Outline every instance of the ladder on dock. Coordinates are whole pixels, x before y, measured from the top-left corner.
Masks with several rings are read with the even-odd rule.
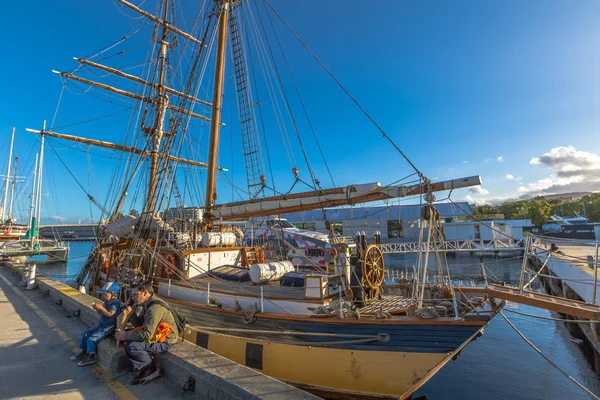
[[[579,301],[525,290],[521,291],[517,288],[513,288],[499,285],[492,285],[488,287],[488,292],[491,297],[528,305],[577,317],[592,320],[600,320],[600,305],[594,305]]]

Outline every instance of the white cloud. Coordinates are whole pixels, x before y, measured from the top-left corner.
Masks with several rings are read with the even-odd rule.
[[[62,221],[66,220],[66,218],[61,216],[51,216],[51,219],[58,221]]]
[[[515,180],[515,177],[511,174],[507,174],[506,177],[507,179],[511,180]]]
[[[467,195],[464,199],[464,201],[468,202],[470,204],[475,204],[476,206],[489,205],[491,204],[488,200],[479,198],[475,198],[469,195]]]
[[[544,165],[559,171],[577,171],[595,169],[600,168],[600,158],[597,154],[581,151],[577,151],[575,147],[571,146],[562,146],[553,148],[548,152],[539,157],[532,158],[529,164],[536,165]]]
[[[505,161],[504,160],[503,156],[498,156],[497,159],[497,161],[501,163]]]
[[[462,161],[462,164],[466,164],[469,162],[467,161]]]
[[[488,162],[491,160],[488,158],[484,160],[484,162]]]
[[[489,194],[489,191],[485,189],[480,186],[473,186],[475,187],[471,187],[467,190],[471,193],[475,194],[484,195]]]
[[[596,154],[577,150],[572,146],[562,146],[554,148],[538,157],[535,157],[530,160],[530,165],[543,165],[555,171],[550,176],[520,187],[518,191],[532,196],[555,193],[583,191],[600,191],[600,157]]]

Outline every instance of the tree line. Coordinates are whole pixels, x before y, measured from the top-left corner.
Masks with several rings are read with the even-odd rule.
[[[567,201],[559,199],[546,199],[543,197],[537,197],[527,200],[508,202],[495,206],[487,205],[471,207],[477,219],[485,219],[498,214],[503,214],[505,219],[531,219],[534,225],[539,226],[548,223],[549,219],[552,215],[557,215],[566,218],[574,217],[578,215],[587,217],[591,222],[600,222],[600,193],[594,193],[584,196],[581,200],[571,201]]]

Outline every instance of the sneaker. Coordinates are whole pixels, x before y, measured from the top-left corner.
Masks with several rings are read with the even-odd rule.
[[[93,353],[89,353],[91,354],[88,354],[87,358],[82,361],[80,361],[77,365],[81,367],[81,366],[85,366],[94,364],[97,362],[96,355]]]
[[[71,361],[76,361],[81,360],[87,357],[87,354],[83,350],[81,351],[75,355],[71,357],[70,358]]]

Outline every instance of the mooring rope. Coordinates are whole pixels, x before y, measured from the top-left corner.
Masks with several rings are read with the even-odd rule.
[[[540,351],[533,343],[526,338],[510,320],[506,317],[502,311],[498,312],[506,321],[524,341],[528,343],[534,350],[554,367],[566,377],[586,392],[595,399],[600,400],[600,398],[563,370],[551,360]]]

